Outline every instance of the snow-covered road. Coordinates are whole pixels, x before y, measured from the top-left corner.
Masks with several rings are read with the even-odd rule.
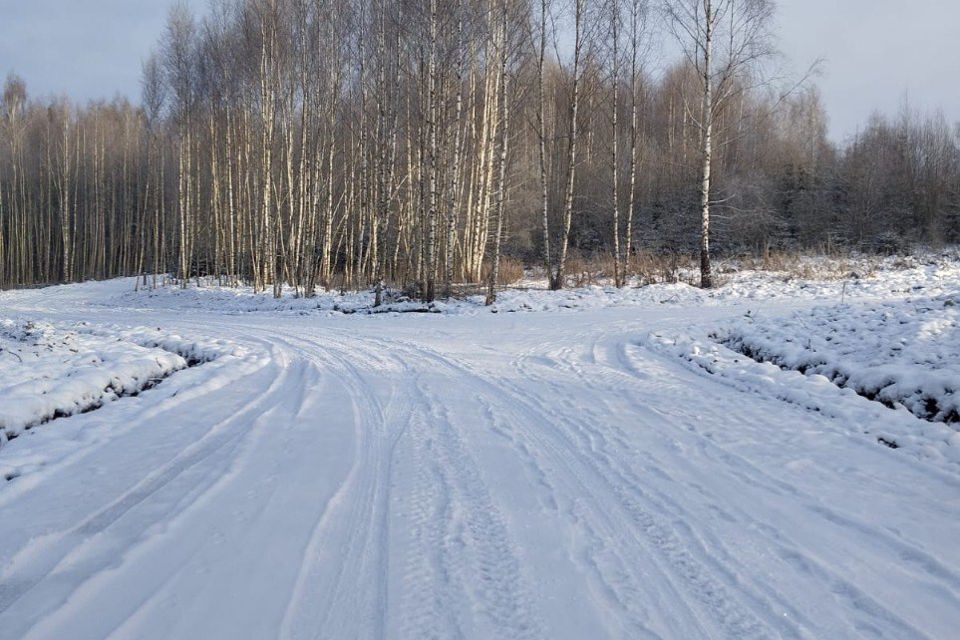
[[[179,373],[155,389],[43,427],[0,450],[1,457],[63,437],[54,431],[70,422],[70,452],[0,487],[0,638],[743,638],[956,638],[960,622],[960,473],[883,446],[856,426],[763,395],[741,391],[642,345],[641,335],[695,321],[704,326],[745,311],[742,306],[601,308],[572,313],[318,317],[102,308],[96,302],[113,283],[8,294],[4,311],[54,320],[157,327],[187,336],[227,339],[244,350],[228,367],[211,363]]]

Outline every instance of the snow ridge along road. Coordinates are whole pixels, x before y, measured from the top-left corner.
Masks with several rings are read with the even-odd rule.
[[[157,327],[189,338],[230,341],[242,355],[179,372],[153,390],[50,424],[0,448],[3,464],[26,460],[28,473],[0,486],[0,639],[37,638],[953,638],[960,625],[960,477],[956,467],[889,449],[842,419],[731,385],[645,344],[644,335],[696,322],[703,332],[747,309],[737,304],[593,308],[569,313],[317,317],[260,313],[232,315],[101,306],[97,302],[130,286],[129,280],[3,294],[4,312],[61,324],[94,318],[104,325]],[[752,301],[767,313],[787,313],[788,303]]]

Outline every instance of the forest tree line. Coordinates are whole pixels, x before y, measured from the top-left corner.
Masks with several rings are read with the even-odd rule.
[[[616,284],[624,284],[641,252],[700,256],[703,285],[711,286],[710,253],[729,255],[775,249],[896,251],[913,244],[960,243],[960,124],[905,109],[895,118],[876,116],[839,148],[827,139],[827,117],[815,86],[807,82],[785,88],[766,73],[775,56],[769,0],[675,0],[664,5],[630,0],[220,0],[203,19],[175,6],[155,52],[144,64],[140,104],[120,98],[77,106],[64,98],[31,98],[23,81],[11,73],[4,84],[0,112],[0,287],[169,272],[181,282],[204,275],[279,293],[285,284],[308,296],[320,289],[376,287],[413,285],[425,300],[448,294],[455,283],[485,283],[493,297],[502,254],[543,267],[553,288],[565,286],[570,255],[612,255]],[[679,45],[680,59],[664,68],[654,63],[667,39]]]

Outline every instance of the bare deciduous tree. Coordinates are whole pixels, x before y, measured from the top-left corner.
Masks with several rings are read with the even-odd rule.
[[[712,254],[777,248],[853,247],[885,251],[914,242],[960,242],[960,129],[941,116],[922,116],[905,107],[899,118],[874,117],[850,144],[840,148],[827,140],[825,108],[812,88],[775,97],[763,84],[762,64],[772,51],[768,30],[771,6],[767,0],[675,0],[665,14],[686,56],[654,77],[644,72],[645,53],[652,43],[644,0],[570,0],[432,0],[418,5],[398,0],[222,0],[201,20],[181,6],[172,11],[156,54],[145,62],[140,105],[121,99],[77,105],[65,100],[29,98],[23,81],[13,75],[5,81],[0,108],[0,286],[139,274],[138,286],[154,285],[169,273],[183,286],[207,276],[227,286],[245,282],[279,296],[287,285],[298,295],[313,296],[317,289],[374,289],[381,304],[387,287],[408,288],[427,300],[456,293],[461,283],[483,286],[492,301],[509,260],[542,265],[550,286],[561,288],[580,257],[613,256],[613,279],[621,286],[635,273],[640,250],[701,257],[703,286],[713,285]],[[529,25],[529,40],[517,37],[518,25]]]
[[[688,62],[695,69],[701,97],[698,113],[691,116],[699,130],[701,163],[700,204],[701,223],[700,236],[700,260],[701,286],[708,289],[713,286],[710,245],[711,183],[717,118],[723,108],[743,91],[744,86],[751,81],[749,75],[762,60],[773,53],[769,31],[774,8],[771,0],[671,0],[666,6],[668,22],[674,36],[681,46]],[[692,105],[684,104],[686,111],[691,114]]]

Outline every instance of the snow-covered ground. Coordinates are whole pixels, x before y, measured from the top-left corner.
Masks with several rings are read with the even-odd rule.
[[[0,319],[0,446],[22,434],[23,430],[35,427],[56,417],[68,416],[98,407],[107,401],[136,393],[152,386],[165,377],[187,366],[187,361],[177,354],[154,347],[141,346],[135,342],[88,331],[82,326],[68,330],[58,329],[46,322],[20,321]]]
[[[191,341],[153,329],[110,326],[93,327],[86,321],[65,323],[56,326],[48,322],[18,319],[0,319],[0,448],[30,431],[55,420],[99,409],[107,402],[133,397],[153,388],[178,371],[228,355],[234,355],[236,350],[226,342],[213,340]],[[0,482],[17,479],[61,455],[64,443],[64,421],[56,423],[55,444],[26,445],[0,458]]]
[[[821,374],[840,386],[848,387],[869,398],[878,400],[892,407],[902,405],[916,416],[937,422],[960,423],[960,291],[951,295],[889,302],[858,307],[835,305],[797,313],[788,318],[752,318],[733,329],[724,339],[726,345],[757,360],[771,362],[800,372]]]
[[[960,623],[960,461],[955,424],[925,420],[902,408],[890,408],[831,382],[832,372],[890,367],[950,384],[956,380],[956,298],[960,288],[959,263],[937,258],[824,283],[750,271],[730,274],[726,286],[708,294],[684,285],[566,291],[510,290],[491,311],[476,299],[436,306],[431,313],[366,314],[370,293],[283,300],[213,287],[134,292],[132,279],[0,294],[0,310],[12,332],[32,321],[55,344],[95,339],[72,357],[108,352],[108,337],[128,353],[141,348],[204,364],[179,370],[150,390],[30,430],[0,448],[0,467],[19,471],[0,487],[0,638],[939,638],[954,638]],[[0,388],[33,374],[1,353]],[[834,369],[793,371],[810,351]],[[751,355],[781,364],[758,362],[736,350],[747,340],[772,350]]]
[[[527,278],[499,294],[498,303],[491,309],[484,307],[485,295],[476,295],[452,302],[438,302],[428,307],[396,295],[379,309],[373,309],[374,291],[352,292],[320,292],[313,298],[298,297],[288,288],[278,300],[269,292],[256,293],[249,286],[218,287],[215,280],[191,281],[185,290],[173,285],[154,289],[138,289],[131,278],[127,287],[106,290],[101,300],[91,302],[107,307],[166,310],[178,309],[215,312],[219,314],[278,313],[286,315],[320,314],[325,315],[421,310],[451,314],[474,314],[486,312],[561,311],[630,306],[648,307],[655,304],[722,305],[754,301],[815,300],[838,302],[861,299],[880,299],[921,294],[930,296],[953,292],[960,277],[960,254],[952,253],[903,258],[867,258],[801,262],[801,270],[813,277],[802,278],[791,272],[741,270],[736,264],[727,264],[718,278],[725,284],[715,290],[705,291],[683,282],[638,287],[636,282],[620,290],[610,284],[588,286],[555,292],[546,289],[546,281],[535,277]],[[685,280],[696,281],[694,272],[681,272]]]

